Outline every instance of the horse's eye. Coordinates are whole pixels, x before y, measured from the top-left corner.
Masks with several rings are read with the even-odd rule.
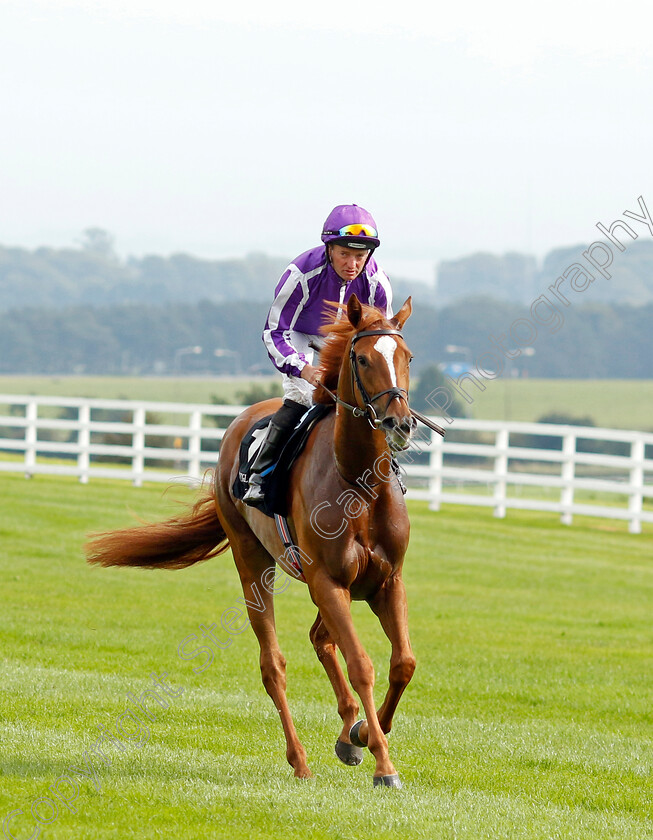
[[[357,361],[359,365],[364,367],[367,365],[367,361],[365,357],[361,356],[357,356]]]
[[[414,356],[411,355],[409,358],[408,363],[409,364],[413,361],[414,357]]]

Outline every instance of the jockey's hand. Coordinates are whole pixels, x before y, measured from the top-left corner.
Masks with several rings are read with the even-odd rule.
[[[320,368],[307,364],[301,371],[300,377],[309,382],[312,386],[317,386],[320,380],[322,372]]]

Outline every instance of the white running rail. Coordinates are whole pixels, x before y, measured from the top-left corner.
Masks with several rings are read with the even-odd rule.
[[[626,520],[631,533],[641,533],[642,523],[653,523],[653,433],[562,425],[457,419],[450,423],[445,441],[423,426],[402,461],[409,489],[408,498],[427,500],[434,512],[444,503],[492,507],[496,517],[505,517],[508,508],[557,512],[564,524],[571,524],[574,514]],[[138,487],[145,481],[198,480],[216,461],[219,443],[229,422],[243,410],[243,406],[190,404],[13,395],[0,395],[0,472],[22,472],[28,477],[40,474],[77,476],[84,484],[92,478],[126,479]],[[443,425],[442,418],[432,418]]]

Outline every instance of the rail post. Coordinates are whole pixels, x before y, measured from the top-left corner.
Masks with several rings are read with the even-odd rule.
[[[563,445],[562,450],[563,458],[561,472],[561,476],[563,483],[560,500],[562,509],[560,522],[565,525],[571,525],[573,520],[572,510],[574,495],[575,460],[576,446],[576,437],[575,433],[566,433],[563,437]]]
[[[190,430],[189,441],[189,475],[193,478],[200,479],[200,463],[201,441],[202,417],[202,411],[195,410],[191,413],[189,426]]]
[[[497,518],[505,518],[506,514],[506,506],[508,461],[509,432],[509,428],[500,428],[496,434],[496,455],[494,463],[494,508],[493,515]]]
[[[643,437],[635,440],[631,444],[631,461],[632,465],[630,471],[629,482],[631,486],[628,509],[630,514],[629,523],[629,532],[635,534],[641,533],[641,515],[643,507],[644,470],[643,465],[645,453],[645,446]]]
[[[431,436],[429,458],[429,509],[433,511],[439,511],[441,505],[442,483],[443,452],[442,447],[442,438],[432,431]]]
[[[90,458],[90,419],[91,413],[89,404],[81,404],[78,410],[78,452],[77,465],[80,483],[87,484],[89,480]]]
[[[34,474],[36,465],[37,424],[38,418],[38,403],[34,400],[30,400],[26,406],[25,448],[24,466],[26,478],[32,478]]]
[[[132,460],[133,485],[137,487],[141,487],[143,483],[144,463],[145,432],[146,412],[144,408],[138,407],[133,410],[133,423],[134,429],[132,439],[132,447],[133,451]]]

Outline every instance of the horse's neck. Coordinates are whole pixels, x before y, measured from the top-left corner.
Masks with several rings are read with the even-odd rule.
[[[390,461],[385,436],[381,431],[372,428],[366,417],[355,417],[349,409],[338,404],[334,429],[334,445],[336,465],[341,476],[354,485],[370,485],[389,481]],[[342,400],[353,406],[356,402],[350,369],[344,365],[339,380],[338,394]]]

